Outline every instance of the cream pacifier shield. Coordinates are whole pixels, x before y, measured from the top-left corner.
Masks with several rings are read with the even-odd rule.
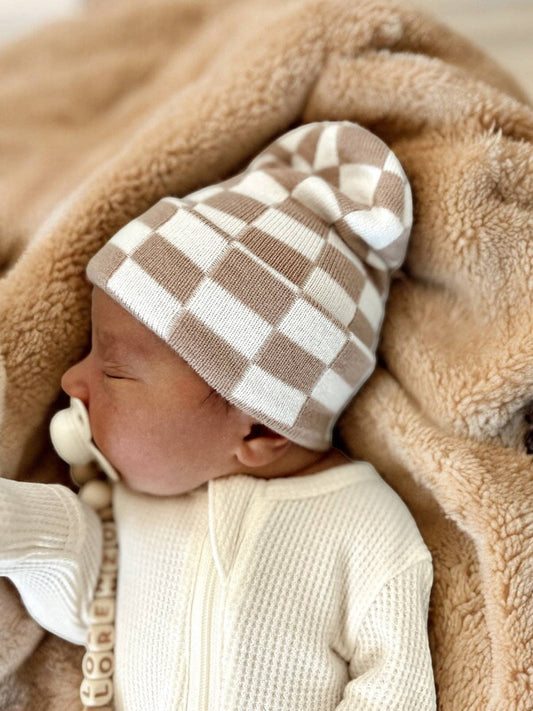
[[[111,480],[118,481],[120,476],[92,441],[92,435],[87,411],[82,401],[71,396],[69,408],[57,412],[53,417],[50,423],[50,434],[53,446],[59,456],[71,465],[82,465],[94,460]]]

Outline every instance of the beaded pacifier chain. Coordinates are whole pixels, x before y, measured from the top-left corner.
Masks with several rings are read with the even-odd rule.
[[[81,486],[78,496],[97,512],[102,522],[103,544],[102,562],[93,600],[89,609],[89,626],[86,645],[87,650],[82,661],[83,680],[80,687],[80,697],[84,705],[83,709],[98,709],[102,711],[111,711],[114,692],[112,676],[114,672],[114,654],[115,632],[114,628],[118,562],[118,544],[115,524],[113,520],[112,497],[112,487],[109,482],[95,478],[88,481]],[[71,466],[71,477],[75,482],[80,480],[78,467]]]
[[[83,680],[80,687],[80,696],[84,710],[112,711],[114,694],[113,677],[115,666],[114,655],[115,633],[115,609],[118,569],[118,540],[112,505],[112,483],[98,477],[103,473],[114,482],[119,480],[118,474],[93,443],[86,408],[78,398],[71,398],[71,407],[55,414],[50,423],[50,432],[53,445],[58,454],[71,465],[70,474],[73,483],[81,487],[78,496],[97,512],[102,523],[103,545],[102,561],[93,599],[89,609],[89,626],[86,645],[87,650],[82,661]]]

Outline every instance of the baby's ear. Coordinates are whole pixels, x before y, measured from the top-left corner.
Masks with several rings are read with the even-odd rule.
[[[265,425],[260,423],[254,422],[251,426],[250,432],[243,438],[246,440],[250,440],[254,439],[258,437],[282,437],[279,435]]]
[[[272,463],[277,460],[288,450],[292,443],[285,437],[275,432],[266,426],[253,420],[250,424],[249,431],[242,439],[235,454],[242,465],[251,468],[264,466]]]

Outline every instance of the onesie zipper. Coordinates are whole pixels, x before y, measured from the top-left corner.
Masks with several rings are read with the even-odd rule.
[[[211,702],[211,698],[218,690],[218,655],[221,625],[219,620],[222,593],[208,535],[206,534],[202,546],[192,607],[191,622],[191,642],[190,647],[191,655],[189,661],[190,676],[187,709],[191,711],[216,711],[216,698]]]

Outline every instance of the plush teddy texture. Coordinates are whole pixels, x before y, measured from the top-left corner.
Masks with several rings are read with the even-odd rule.
[[[435,570],[429,628],[440,709],[532,709],[533,603],[533,468],[522,441],[527,428],[524,418],[533,398],[532,250],[533,222],[533,111],[515,82],[467,41],[411,7],[382,0],[181,0],[91,3],[82,17],[58,23],[8,47],[0,55],[0,140],[2,149],[0,236],[0,462],[2,477],[67,482],[67,470],[53,453],[47,432],[51,414],[68,403],[60,393],[60,375],[88,349],[91,286],[83,275],[88,259],[120,228],[166,195],[180,196],[235,174],[274,138],[296,125],[321,120],[352,120],[375,132],[398,156],[411,182],[414,199],[414,226],[405,265],[392,283],[375,372],[339,421],[340,442],[353,458],[368,459],[408,504],[433,555]],[[11,711],[77,708],[83,650],[44,632],[27,616],[12,585],[0,580],[0,708]]]

